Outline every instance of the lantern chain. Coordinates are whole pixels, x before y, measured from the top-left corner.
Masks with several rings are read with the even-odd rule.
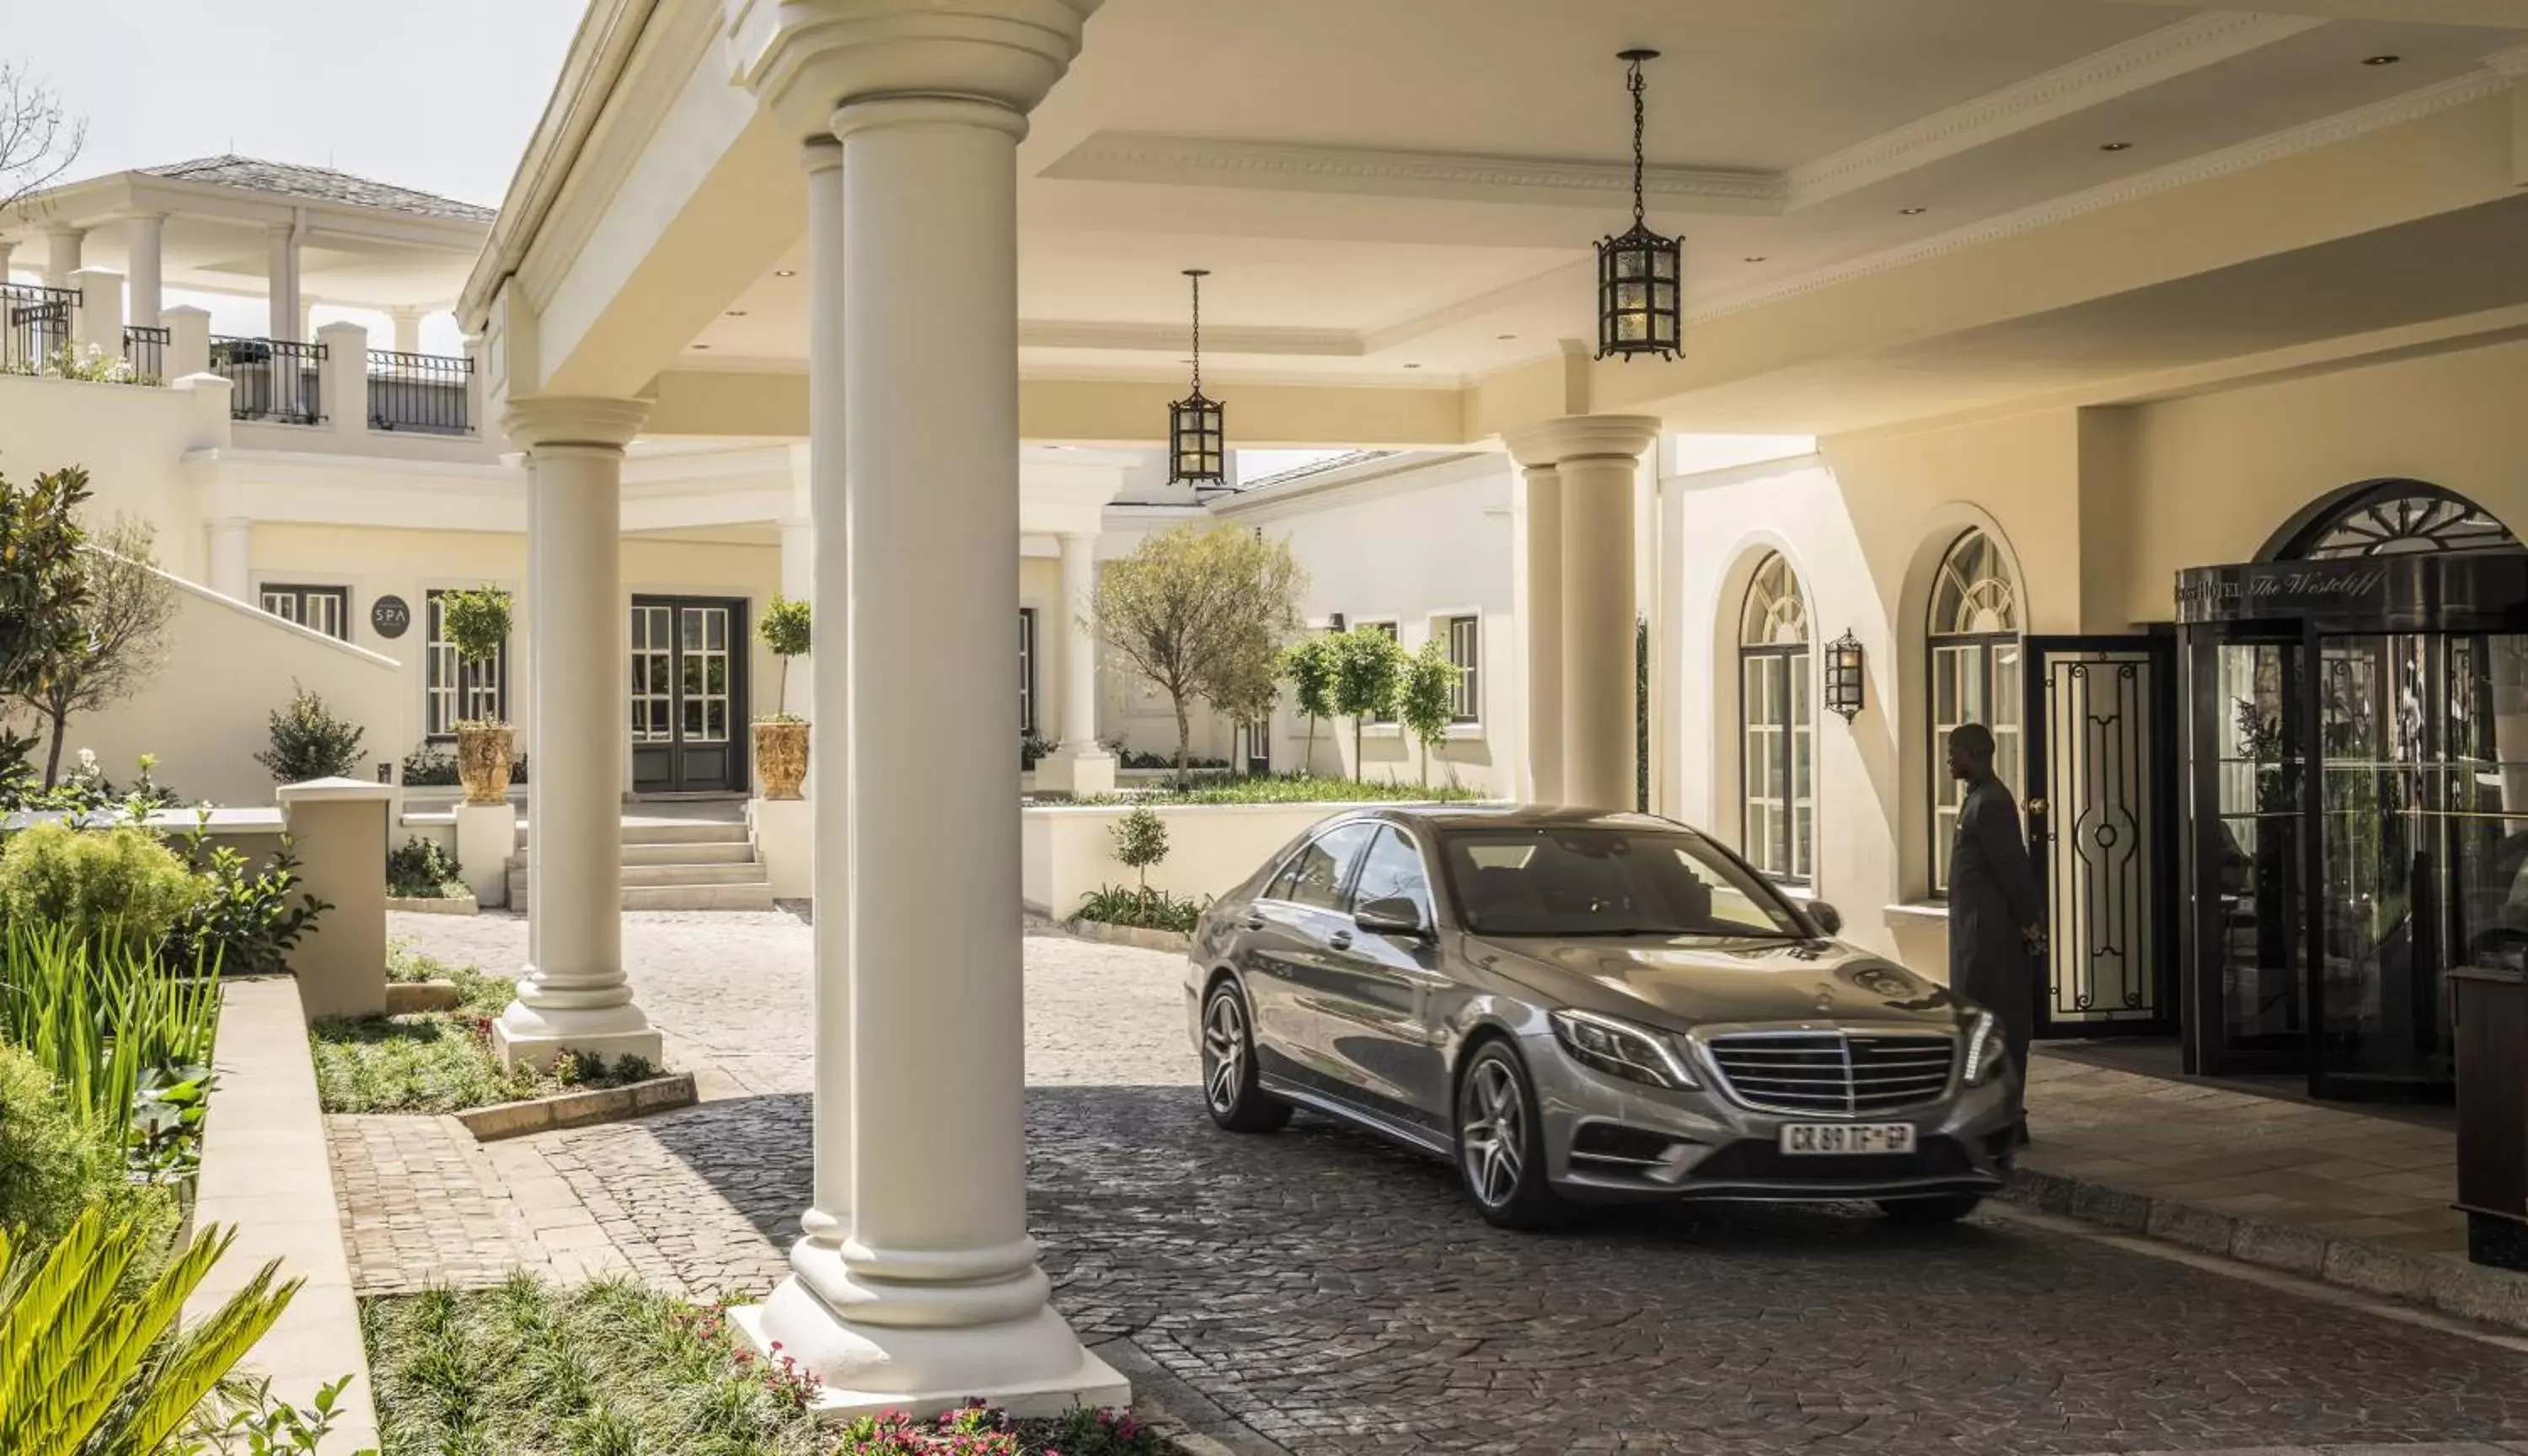
[[[1645,223],[1645,157],[1644,144],[1646,85],[1642,71],[1642,61],[1637,57],[1630,61],[1627,85],[1633,102],[1633,214],[1636,228]]]

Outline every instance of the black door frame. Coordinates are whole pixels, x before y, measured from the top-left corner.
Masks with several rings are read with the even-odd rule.
[[[626,605],[627,626],[630,612],[645,607],[664,607],[670,612],[670,739],[665,745],[631,742],[633,767],[626,786],[633,798],[745,795],[751,791],[751,629],[747,598],[641,593],[632,595]],[[726,747],[729,768],[721,785],[697,788],[684,784],[682,642],[680,609],[687,607],[721,607],[729,610],[729,737]],[[641,751],[664,747],[671,769],[666,787],[643,786],[637,775]],[[629,662],[633,650],[627,641],[623,649],[626,677],[620,681],[625,709],[630,705]],[[628,710],[624,729],[629,736]]]
[[[2154,772],[2147,789],[2152,871],[2145,891],[2151,907],[2150,987],[2154,1015],[2116,1020],[2055,1020],[2049,958],[2035,959],[2030,972],[2036,979],[2035,1035],[2046,1040],[2168,1035],[2178,1030],[2181,1015],[2177,967],[2179,940],[2179,812],[2176,734],[2177,661],[2174,633],[2162,627],[2143,634],[2029,636],[2021,638],[2024,775],[2028,799],[2025,828],[2050,933],[2059,916],[2052,901],[2051,856],[2054,824],[2063,820],[2063,808],[2047,796],[2050,750],[2045,663],[2049,653],[2144,651],[2157,682],[2143,733],[2148,734]]]

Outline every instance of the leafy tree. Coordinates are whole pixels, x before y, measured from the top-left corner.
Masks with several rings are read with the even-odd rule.
[[[1114,855],[1118,861],[1136,871],[1139,888],[1146,893],[1146,872],[1148,867],[1163,860],[1170,852],[1170,841],[1165,821],[1148,807],[1136,807],[1115,823],[1110,830]]]
[[[163,663],[177,603],[175,591],[153,564],[155,527],[147,521],[121,517],[91,541],[78,559],[85,591],[79,612],[79,632],[43,660],[38,676],[20,690],[20,698],[50,729],[43,784],[47,790],[58,784],[68,720],[76,713],[95,712],[131,697]]]
[[[78,507],[90,496],[86,470],[73,466],[35,477],[32,487],[22,489],[0,476],[0,693],[19,698],[38,682],[48,666],[75,649],[83,631],[88,580],[80,554],[86,535],[78,522]]]
[[[1091,611],[1098,638],[1172,699],[1178,730],[1177,778],[1185,781],[1190,754],[1190,706],[1199,700],[1232,716],[1252,711],[1259,699],[1269,702],[1276,650],[1298,622],[1297,606],[1306,579],[1287,545],[1236,527],[1186,527],[1146,538],[1131,555],[1106,565],[1092,593]]]
[[[443,634],[465,664],[478,665],[495,662],[512,632],[513,620],[512,596],[504,589],[488,585],[480,588],[446,592],[440,597]]]
[[[778,707],[773,717],[776,721],[790,719],[786,688],[788,668],[792,657],[809,653],[812,641],[812,607],[809,601],[786,598],[777,593],[759,622],[758,635],[769,650],[781,659]]]
[[[1367,719],[1393,717],[1407,657],[1397,641],[1383,628],[1363,625],[1334,638],[1334,706],[1337,713],[1352,718],[1354,778],[1365,779],[1361,748],[1362,726]]]
[[[1445,740],[1454,714],[1453,693],[1462,677],[1462,669],[1448,659],[1445,641],[1435,637],[1406,661],[1397,697],[1396,714],[1405,730],[1422,747],[1422,782],[1428,784],[1428,769],[1433,752]]]
[[[293,699],[287,708],[274,710],[270,716],[271,747],[254,757],[273,774],[276,782],[285,784],[350,775],[365,755],[361,748],[364,729],[333,714],[318,697],[293,682]]]
[[[1318,720],[1336,715],[1334,702],[1336,638],[1331,634],[1319,633],[1306,636],[1283,650],[1279,665],[1282,678],[1291,684],[1296,709],[1307,718],[1308,728],[1301,765],[1303,771],[1314,772],[1313,740]]]

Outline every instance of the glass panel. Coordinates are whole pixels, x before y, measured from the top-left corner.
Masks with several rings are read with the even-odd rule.
[[[681,646],[688,650],[699,650],[705,648],[704,633],[704,612],[694,608],[686,608],[681,613]]]
[[[1364,823],[1341,826],[1315,840],[1299,855],[1297,877],[1286,895],[1295,903],[1323,909],[1337,909],[1341,904],[1341,893],[1355,860],[1367,845],[1373,826]]]
[[[682,733],[687,740],[700,740],[704,735],[704,702],[699,697],[685,699],[682,707]]]
[[[1423,908],[1426,923],[1430,917],[1428,881],[1421,853],[1410,840],[1393,829],[1382,829],[1364,859],[1352,901],[1355,908],[1381,899],[1405,898]]]
[[[2023,686],[2020,646],[2015,642],[1993,644],[1989,650],[1986,689],[1990,704],[1990,717],[1982,719],[1991,730],[1996,742],[1995,772],[2017,799],[2025,800],[2021,726]]]
[[[1791,653],[1785,659],[1789,696],[1791,833],[1787,875],[1804,881],[1813,877],[1813,833],[1814,802],[1809,654]]]
[[[2216,907],[2214,939],[2224,1045],[2234,1052],[2295,1052],[2305,1046],[2305,885],[2301,848],[2301,797],[2306,771],[2299,718],[2294,710],[2301,653],[2296,645],[2220,645],[2213,668],[2216,761],[2214,849],[2205,858],[2203,904]]]

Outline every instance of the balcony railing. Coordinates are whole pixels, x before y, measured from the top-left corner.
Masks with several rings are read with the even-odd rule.
[[[319,381],[326,352],[324,344],[278,339],[214,336],[210,341],[210,371],[232,382],[231,414],[234,419],[311,425],[325,421]]]
[[[368,425],[374,430],[442,435],[466,435],[472,431],[469,409],[471,358],[371,349],[367,361]]]
[[[123,355],[137,383],[160,384],[166,381],[166,361],[173,331],[167,326],[129,325],[123,331]]]
[[[0,372],[27,374],[40,373],[68,349],[72,341],[72,312],[80,302],[79,290],[0,283]]]

